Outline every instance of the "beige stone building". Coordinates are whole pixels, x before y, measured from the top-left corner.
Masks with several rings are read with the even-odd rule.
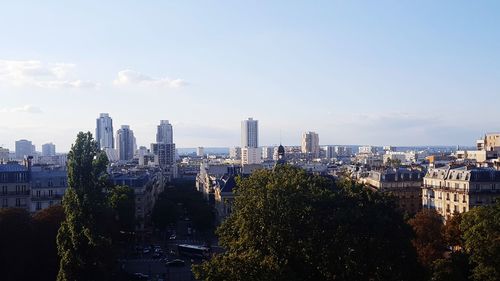
[[[422,194],[422,204],[424,208],[434,209],[444,217],[447,218],[455,212],[461,213],[469,211],[472,207],[486,205],[494,203],[496,199],[500,197],[500,171],[489,168],[465,167],[447,167],[435,168],[430,168],[424,178]]]
[[[387,169],[379,171],[370,171],[367,176],[360,179],[360,181],[378,191],[390,194],[396,197],[399,208],[413,215],[421,209],[421,187],[425,172],[419,169],[403,168],[399,168],[397,169]]]

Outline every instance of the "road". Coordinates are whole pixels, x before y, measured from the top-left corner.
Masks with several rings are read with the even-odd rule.
[[[186,265],[181,267],[177,267],[171,266],[169,267],[165,266],[165,261],[163,260],[147,258],[137,259],[131,260],[121,261],[122,267],[126,272],[132,273],[141,273],[150,276],[150,280],[155,280],[180,281],[190,281],[195,280],[192,274],[191,269],[191,265],[187,259]]]

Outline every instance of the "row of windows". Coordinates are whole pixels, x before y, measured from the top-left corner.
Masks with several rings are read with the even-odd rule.
[[[25,185],[16,185],[15,188],[15,194],[17,194],[26,193],[27,189],[27,186]],[[9,190],[8,186],[2,186],[1,190],[1,194],[8,194]]]
[[[26,205],[26,199],[22,198],[15,198],[15,202],[14,206],[17,207],[25,207]],[[7,198],[3,198],[2,201],[2,205],[1,203],[2,208],[5,208],[10,207],[9,204],[9,200]]]
[[[442,181],[439,181],[437,185],[432,181],[424,181],[424,184],[429,186],[439,186],[440,188],[445,186],[449,188],[461,189],[460,183],[456,183],[446,182],[446,185],[442,185]],[[497,188],[497,184],[495,183],[490,184],[471,184],[470,187],[471,189],[482,190],[489,190],[487,189],[496,190]],[[467,190],[467,184],[465,183],[461,185],[464,190]]]

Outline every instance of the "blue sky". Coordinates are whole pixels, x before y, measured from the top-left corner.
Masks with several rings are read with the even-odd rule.
[[[169,119],[174,125],[174,137],[178,147],[239,145],[240,121],[251,116],[260,121],[260,143],[265,146],[279,143],[281,132],[283,144],[299,144],[302,131],[317,131],[321,144],[470,145],[485,131],[499,131],[500,77],[500,1],[395,1],[70,1],[1,1],[0,7],[0,144],[13,149],[15,139],[30,138],[39,148],[43,142],[55,142],[59,151],[67,151],[79,131],[94,131],[95,119],[100,112],[110,112],[117,130],[120,124],[129,124],[134,131],[139,145],[147,145],[154,140],[156,127],[160,119]]]

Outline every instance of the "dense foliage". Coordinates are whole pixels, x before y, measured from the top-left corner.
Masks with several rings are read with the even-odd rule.
[[[412,242],[417,251],[419,262],[425,267],[430,268],[435,260],[442,258],[446,248],[443,239],[443,219],[434,209],[425,209],[418,213],[417,213],[415,217],[409,220],[409,224],[412,226],[415,233],[415,238]]]
[[[106,168],[108,163],[106,155],[99,150],[90,133],[79,133],[75,143],[68,155],[68,187],[63,198],[63,206],[66,217],[61,226],[57,238],[58,251],[61,259],[57,280],[61,281],[72,280],[109,280],[113,264],[111,242],[109,226],[110,219],[105,195],[103,191],[107,185]]]
[[[0,210],[0,266],[1,280],[31,280],[52,281],[56,279],[59,260],[57,254],[56,239],[56,235],[64,216],[61,206],[53,206],[38,212],[33,217],[24,209],[9,208]]]
[[[492,281],[500,279],[500,199],[494,205],[488,206],[477,207],[464,214],[460,225],[460,229],[463,233],[464,245],[465,250],[470,256],[470,261],[473,266],[472,273],[473,280],[480,281]]]
[[[272,171],[258,171],[248,178],[239,181],[234,211],[218,230],[221,245],[227,250],[200,266],[193,268],[197,277],[207,281],[216,280],[419,280],[419,270],[416,260],[416,255],[411,243],[411,229],[405,222],[391,201],[379,194],[367,190],[349,181],[340,182],[336,185],[332,180],[322,177],[310,175],[300,169],[284,165]]]

